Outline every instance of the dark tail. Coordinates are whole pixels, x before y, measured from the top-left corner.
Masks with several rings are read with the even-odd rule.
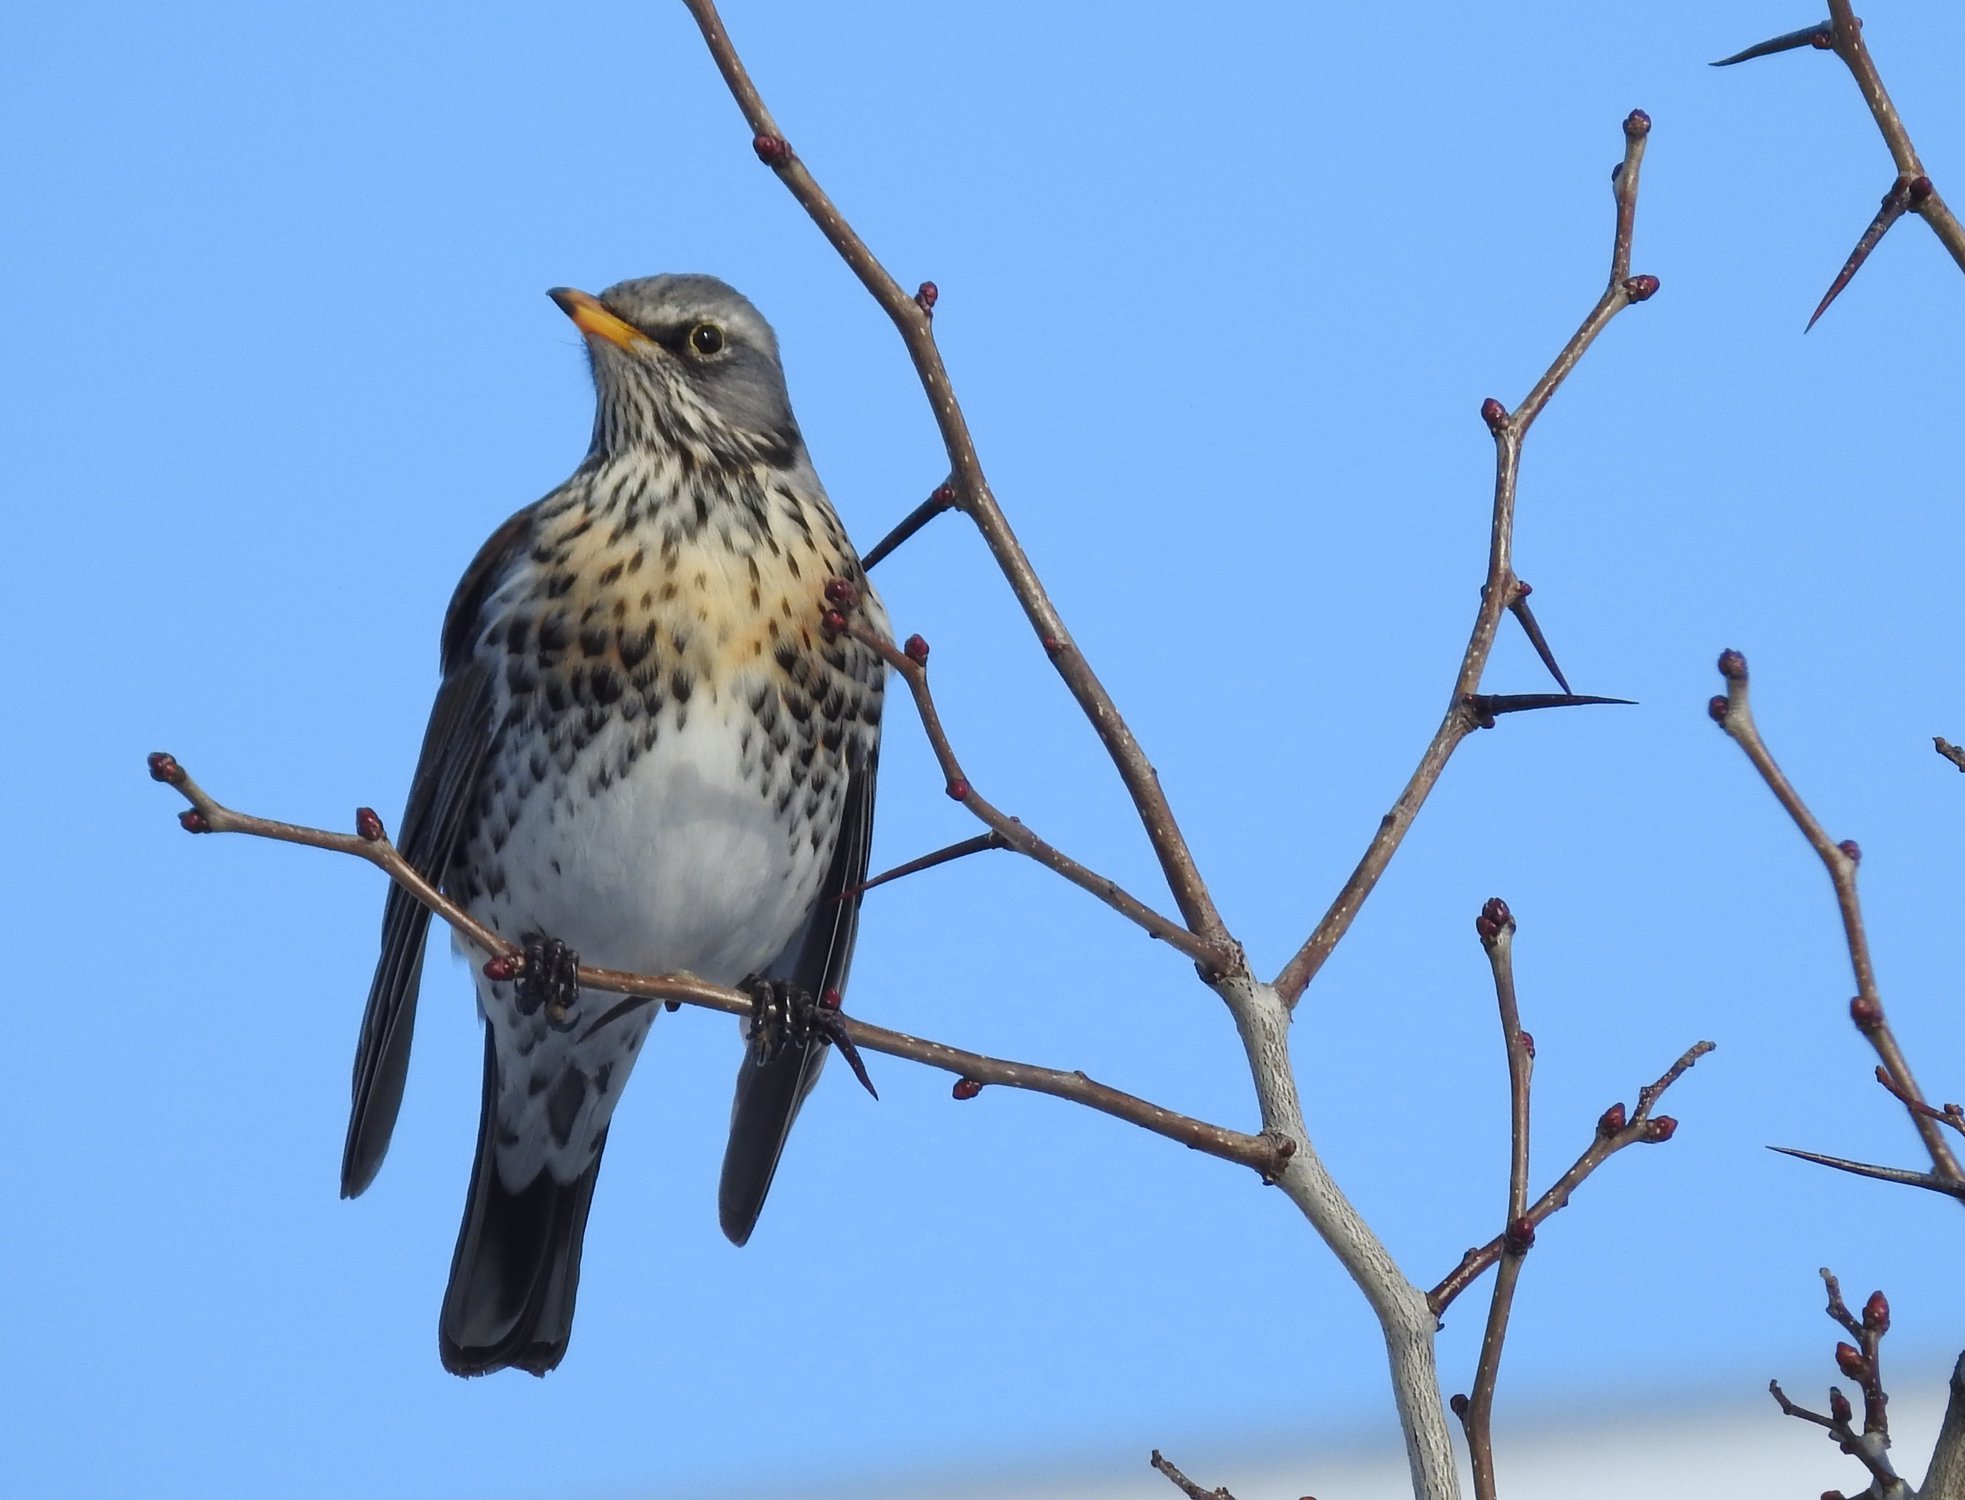
[[[498,1084],[492,1038],[486,1027],[485,1087],[477,1152],[464,1218],[440,1318],[440,1355],[447,1371],[465,1377],[513,1366],[541,1376],[558,1365],[569,1344],[585,1229],[605,1142],[604,1131],[592,1162],[575,1182],[560,1185],[544,1168],[530,1185],[515,1193],[505,1188],[496,1169],[495,1137]]]

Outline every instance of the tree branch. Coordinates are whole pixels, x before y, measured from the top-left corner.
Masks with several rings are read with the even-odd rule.
[[[1902,1099],[1939,1176],[1965,1183],[1965,1175],[1932,1113],[1912,1107],[1925,1101],[1885,1015],[1875,977],[1857,889],[1857,874],[1861,851],[1853,841],[1834,842],[1774,760],[1757,727],[1751,710],[1747,661],[1740,652],[1728,650],[1719,657],[1719,670],[1726,683],[1726,694],[1709,700],[1709,713],[1740,748],[1822,862],[1832,882],[1858,993],[1850,1005],[1851,1018],[1873,1047],[1890,1076],[1893,1092]]]
[[[1574,1190],[1611,1156],[1634,1144],[1660,1144],[1672,1139],[1678,1125],[1675,1117],[1651,1114],[1659,1098],[1702,1057],[1715,1049],[1714,1042],[1700,1041],[1683,1053],[1659,1079],[1639,1091],[1636,1110],[1628,1115],[1622,1102],[1613,1105],[1599,1118],[1594,1139],[1566,1172],[1540,1197],[1499,1234],[1484,1245],[1469,1249],[1454,1270],[1428,1293],[1428,1304],[1436,1314],[1443,1314],[1454,1300],[1509,1248],[1511,1234],[1518,1240],[1525,1234],[1530,1241],[1541,1224],[1567,1205]]]
[[[1491,397],[1481,409],[1496,443],[1496,469],[1488,565],[1476,618],[1441,725],[1353,872],[1311,934],[1272,983],[1292,1008],[1354,922],[1459,744],[1481,724],[1470,700],[1477,694],[1503,616],[1516,604],[1524,589],[1513,570],[1512,553],[1517,481],[1523,440],[1537,416],[1598,335],[1627,306],[1647,299],[1659,289],[1655,276],[1630,276],[1629,267],[1641,164],[1651,120],[1641,111],[1634,111],[1624,120],[1625,156],[1613,176],[1616,217],[1608,286],[1594,308],[1512,415]]]
[[[840,1029],[860,1049],[919,1063],[957,1075],[957,1098],[973,1098],[982,1085],[997,1085],[1051,1096],[1093,1109],[1208,1154],[1250,1168],[1269,1180],[1281,1175],[1294,1149],[1289,1141],[1273,1135],[1249,1135],[1188,1117],[1092,1080],[1084,1074],[989,1057],[841,1016]],[[368,808],[357,811],[358,833],[343,834],[242,814],[214,800],[170,755],[159,752],[148,759],[153,778],[177,789],[190,805],[179,822],[193,833],[236,833],[351,855],[376,865],[501,968],[502,977],[514,977],[523,967],[519,950],[477,922],[418,873],[387,838],[380,819]],[[754,1000],[744,992],[710,984],[689,975],[648,976],[583,966],[577,970],[580,987],[630,996],[593,1023],[602,1026],[644,1003],[688,1004],[748,1018],[754,1014]]]
[[[886,270],[794,152],[757,91],[711,0],[683,0],[754,136],[754,147],[896,326],[929,401],[950,462],[953,505],[971,517],[1057,671],[1108,752],[1132,800],[1188,929],[1213,948],[1230,945],[1229,935],[1147,757],[1091,665],[1082,657],[991,491],[965,417],[933,335],[932,310],[937,295],[929,282],[912,296]]]
[[[963,769],[939,717],[927,679],[928,643],[918,635],[910,636],[904,648],[898,648],[882,634],[840,617],[838,626],[878,652],[907,687],[945,781],[946,792],[985,824],[1005,847],[1033,859],[1093,895],[1156,938],[1168,943],[1212,973],[1225,971],[1235,960],[1232,947],[1207,941],[1145,905],[1110,879],[1071,859],[1031,831],[1024,823],[1002,812],[977,792]]]
[[[1469,1449],[1476,1500],[1497,1500],[1497,1489],[1493,1455],[1491,1416],[1500,1363],[1514,1296],[1525,1257],[1534,1240],[1534,1227],[1527,1220],[1530,1126],[1530,1091],[1534,1054],[1533,1038],[1521,1028],[1512,964],[1512,939],[1517,926],[1505,901],[1495,898],[1486,903],[1475,926],[1490,963],[1509,1074],[1510,1159],[1503,1245],[1470,1397],[1455,1397],[1453,1409],[1463,1424]]]

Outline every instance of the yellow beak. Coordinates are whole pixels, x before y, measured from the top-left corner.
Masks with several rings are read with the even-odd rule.
[[[561,287],[549,290],[548,295],[573,322],[586,338],[603,340],[623,349],[630,349],[649,342],[645,334],[607,309],[598,299],[587,293],[571,288]]]

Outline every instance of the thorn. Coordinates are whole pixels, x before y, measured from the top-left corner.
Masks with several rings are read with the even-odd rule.
[[[1571,693],[1570,686],[1557,663],[1542,631],[1527,601],[1531,588],[1525,584],[1520,584],[1515,597],[1509,605],[1510,611],[1518,621],[1542,663],[1565,694]]]
[[[374,843],[385,839],[385,830],[384,825],[378,814],[371,808],[364,806],[356,809],[355,822],[357,834],[365,842]]]
[[[1833,47],[1833,23],[1825,21],[1810,27],[1784,34],[1756,44],[1735,54],[1709,64],[1715,67],[1724,67],[1806,46],[1824,50]]]
[[[788,166],[793,161],[793,153],[787,141],[781,136],[760,133],[753,139],[753,148],[760,161],[775,170]]]
[[[891,868],[839,893],[835,900],[852,899],[882,885],[976,853],[1010,847],[1003,836],[994,829],[985,833],[943,848]]]
[[[1883,236],[1910,205],[1912,180],[1900,177],[1884,195],[1878,211],[1806,325],[1804,333],[1810,330],[1847,286]]]
[[[1775,1146],[1769,1149],[1804,1161],[1875,1180],[1924,1188],[1965,1200],[1965,1182],[1931,1173],[1877,1165],[1791,1148]]]
[[[1635,706],[1634,701],[1609,697],[1563,693],[1555,694],[1469,695],[1466,701],[1472,710],[1480,727],[1492,727],[1494,719],[1505,714],[1571,706],[1608,705]]]
[[[918,532],[932,519],[956,504],[956,492],[949,483],[940,485],[862,558],[862,570],[870,570]]]
[[[172,786],[181,786],[186,777],[182,768],[172,755],[166,752],[153,752],[147,758],[149,773],[154,780]]]

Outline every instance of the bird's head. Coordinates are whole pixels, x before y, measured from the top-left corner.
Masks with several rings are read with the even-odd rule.
[[[706,275],[670,274],[619,282],[596,296],[565,287],[548,293],[584,335],[596,386],[597,408],[592,452],[601,457],[624,455],[634,450],[685,451],[704,461],[764,460],[788,464],[803,448],[790,407],[774,333],[752,304],[726,283]]]

